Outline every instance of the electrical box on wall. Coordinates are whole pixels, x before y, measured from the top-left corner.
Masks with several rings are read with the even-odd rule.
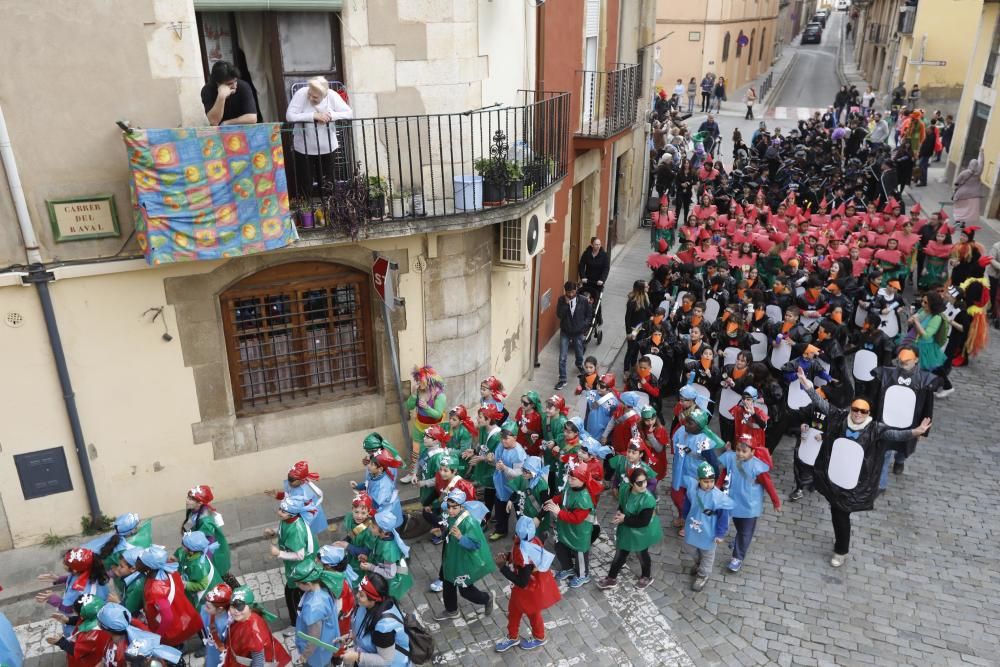
[[[61,446],[49,449],[16,455],[13,457],[20,482],[24,499],[28,500],[69,491],[73,489],[66,458],[65,451]]]

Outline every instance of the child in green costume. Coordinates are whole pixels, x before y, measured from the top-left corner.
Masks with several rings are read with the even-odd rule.
[[[474,500],[468,500],[464,491],[454,490],[448,494],[443,507],[447,512],[447,529],[436,528],[431,531],[445,538],[440,576],[443,581],[443,597],[445,609],[435,617],[436,622],[458,618],[458,594],[475,604],[483,604],[485,615],[491,615],[495,606],[495,592],[477,589],[475,583],[497,569],[480,523],[488,512],[486,506]]]
[[[557,464],[559,457],[559,453],[565,445],[564,428],[569,410],[562,395],[555,394],[546,400],[542,418],[542,437],[541,446],[543,462],[549,469],[549,488],[558,488],[556,482]]]
[[[293,627],[297,618],[298,605],[303,593],[290,580],[291,573],[298,562],[313,558],[318,549],[315,538],[306,519],[308,508],[300,496],[286,496],[281,502],[277,511],[280,521],[277,529],[265,529],[264,536],[272,540],[270,552],[271,556],[283,562],[286,585],[285,590],[285,598],[290,620]]]
[[[388,581],[391,596],[398,601],[408,592],[413,582],[405,559],[409,556],[410,549],[395,530],[396,516],[390,510],[382,510],[375,515],[374,524],[367,529],[375,536],[372,545],[365,553],[359,553],[360,567],[365,574],[373,572],[380,574]]]
[[[493,477],[495,470],[494,464],[488,460],[488,456],[501,444],[501,430],[499,425],[502,419],[502,414],[493,405],[480,407],[477,413],[478,435],[478,446],[473,450],[466,450],[462,455],[467,461],[469,468],[469,480],[473,483],[477,490],[483,492],[483,502],[488,507],[492,507],[495,500],[495,490]]]
[[[199,531],[205,534],[209,541],[219,545],[211,558],[215,568],[223,578],[230,572],[231,564],[231,556],[227,539],[222,529],[224,522],[223,518],[210,503],[214,500],[214,495],[210,487],[206,485],[198,485],[188,491],[186,503],[186,516],[182,528],[182,532]]]
[[[576,588],[582,586],[590,581],[590,550],[594,534],[593,523],[587,519],[594,510],[591,492],[593,487],[603,486],[600,481],[594,479],[585,465],[576,464],[568,469],[568,482],[563,493],[554,497],[545,503],[543,510],[553,515],[557,534],[556,554],[563,569],[556,574],[556,579],[560,581],[568,579],[570,587]]]
[[[192,604],[199,612],[206,592],[222,582],[222,578],[212,561],[211,555],[221,547],[218,542],[210,543],[206,535],[200,531],[191,531],[184,534],[182,538],[182,547],[178,548],[174,555],[179,564],[179,570],[184,582],[185,593]]]
[[[372,516],[374,512],[373,500],[367,493],[361,492],[356,495],[352,502],[352,512],[344,517],[343,526],[345,534],[343,539],[333,543],[333,546],[345,549],[347,554],[348,568],[360,575],[361,569],[358,554],[368,552],[374,545],[375,537],[372,531],[367,530],[373,523]]]
[[[459,457],[460,468],[459,473],[464,476],[467,472],[466,459],[462,456],[465,451],[473,449],[474,444],[478,444],[478,427],[473,419],[469,415],[465,405],[458,405],[450,410],[448,423],[444,425],[451,437],[448,444],[449,449]]]
[[[638,434],[630,440],[625,454],[618,454],[612,457],[607,464],[614,474],[614,482],[619,488],[615,488],[615,495],[617,496],[620,487],[624,482],[632,469],[641,469],[654,480],[656,473],[645,461],[648,454],[648,448]]]
[[[520,476],[509,480],[509,486],[515,493],[514,497],[508,502],[508,511],[516,511],[516,517],[526,516],[534,521],[536,529],[536,535],[545,543],[551,524],[551,515],[543,511],[542,507],[551,495],[548,484],[549,468],[543,465],[541,457],[535,456],[528,456],[522,464]]]
[[[651,560],[647,550],[662,539],[663,532],[660,520],[656,513],[656,497],[648,490],[648,481],[654,477],[640,465],[629,470],[618,491],[618,511],[611,522],[617,526],[616,537],[617,552],[611,564],[608,576],[601,580],[597,585],[604,590],[616,587],[618,583],[617,578],[630,553],[637,553],[640,561],[641,573],[636,585],[640,590],[652,584],[651,571]]]
[[[420,486],[419,493],[421,504],[425,506],[429,505],[436,499],[437,495],[434,484],[441,456],[447,452],[447,448],[450,436],[441,425],[435,425],[428,428],[423,434],[423,446],[421,451],[419,468]]]
[[[143,610],[145,577],[137,570],[136,565],[139,556],[144,549],[140,547],[132,547],[118,553],[119,559],[118,563],[112,568],[111,573],[115,578],[120,604],[126,608],[134,616]]]

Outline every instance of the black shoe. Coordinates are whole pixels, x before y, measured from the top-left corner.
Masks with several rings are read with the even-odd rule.
[[[894,462],[892,470],[893,474],[900,475],[898,474],[903,474],[904,470],[904,462],[896,461],[898,462]]]
[[[567,381],[565,380],[560,380],[555,384],[554,388],[557,392],[558,391],[562,389],[567,385]]]

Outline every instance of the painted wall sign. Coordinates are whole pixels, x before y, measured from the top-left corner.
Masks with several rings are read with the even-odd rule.
[[[120,231],[114,198],[112,194],[82,197],[46,201],[55,240],[61,242],[84,240],[120,236]]]

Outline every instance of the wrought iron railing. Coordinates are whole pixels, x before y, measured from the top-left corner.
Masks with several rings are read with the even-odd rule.
[[[581,100],[578,136],[607,138],[616,134],[631,126],[636,122],[638,110],[638,102],[642,94],[640,66],[618,63],[611,72],[591,71],[579,71],[581,83]]]
[[[567,174],[569,93],[523,91],[522,106],[510,107],[493,106],[463,113],[342,120],[331,123],[289,123],[282,129],[291,206],[300,229],[312,229],[343,222],[337,217],[351,214],[343,206],[344,198],[362,199],[367,221],[376,220],[451,216],[518,203],[533,197]]]

